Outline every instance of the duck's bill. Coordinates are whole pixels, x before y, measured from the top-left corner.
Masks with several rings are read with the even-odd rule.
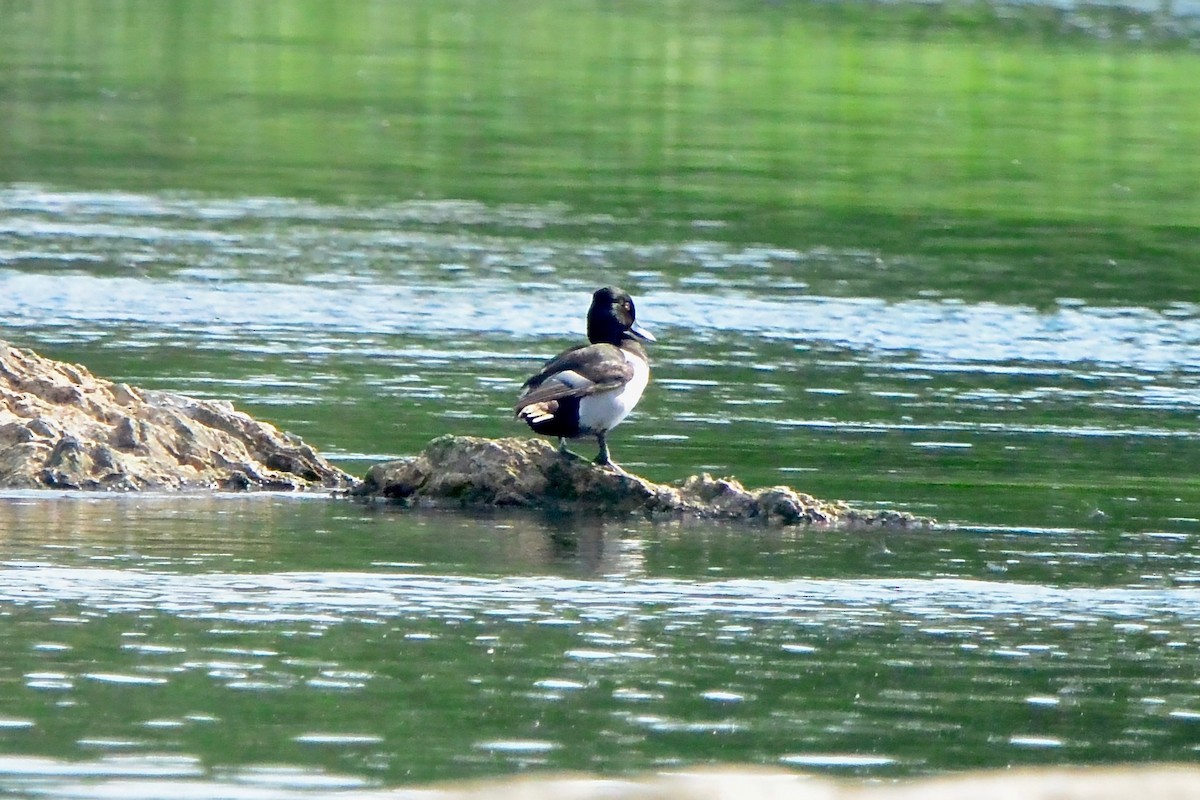
[[[635,321],[630,328],[630,332],[636,337],[646,341],[653,342],[657,341],[656,337],[640,325]]]

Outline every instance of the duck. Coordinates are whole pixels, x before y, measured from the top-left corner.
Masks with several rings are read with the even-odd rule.
[[[638,403],[650,379],[649,359],[642,342],[656,342],[656,338],[636,321],[635,303],[629,293],[614,285],[595,290],[587,316],[588,343],[569,348],[545,363],[541,370],[524,382],[514,410],[516,417],[527,424],[537,434],[559,437],[559,450],[565,455],[575,455],[567,449],[566,440],[594,436],[600,449],[594,463],[620,474],[628,474],[612,460],[607,440],[608,433],[623,421]]]

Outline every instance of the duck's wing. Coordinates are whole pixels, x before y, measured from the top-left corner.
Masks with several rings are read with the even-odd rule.
[[[518,412],[529,405],[572,397],[581,397],[619,388],[632,378],[633,370],[620,348],[610,344],[590,344],[569,349],[546,363],[541,371],[527,380],[514,410]]]

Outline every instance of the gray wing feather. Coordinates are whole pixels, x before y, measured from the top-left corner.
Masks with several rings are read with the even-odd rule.
[[[633,368],[626,360],[620,348],[607,344],[593,344],[570,349],[545,364],[542,371],[525,382],[522,393],[513,410],[519,411],[528,405],[571,397],[582,397],[618,388],[628,382],[633,376]],[[612,358],[615,353],[620,358]]]

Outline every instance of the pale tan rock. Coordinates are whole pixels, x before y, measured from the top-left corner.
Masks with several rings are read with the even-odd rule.
[[[354,495],[388,498],[418,506],[503,506],[557,509],[605,514],[641,513],[652,518],[677,516],[722,519],[759,520],[771,523],[908,527],[928,526],[933,521],[902,512],[856,510],[840,502],[822,501],[784,486],[749,491],[737,480],[696,474],[675,485],[658,484],[632,474],[620,474],[577,457],[562,454],[545,440],[530,438],[489,439],[446,435],[433,440],[415,457],[374,465]]]
[[[411,800],[619,800],[1131,800],[1200,800],[1200,769],[1192,765],[1115,765],[1099,767],[1051,767],[961,772],[939,777],[898,780],[837,780],[784,770],[733,766],[681,770],[645,776],[603,777],[580,775],[536,775],[434,785],[382,792],[381,797]]]
[[[210,488],[259,489],[349,488],[355,479],[333,466],[300,439],[254,419],[224,402],[203,400],[165,392],[143,390],[97,378],[82,366],[62,363],[0,342],[0,487],[123,490]]]
[[[1151,800],[1200,800],[1200,769],[1192,765],[1110,765],[1093,767],[1051,767],[969,772],[902,782],[895,785],[864,787],[834,796],[848,800],[1131,800],[1135,798]]]

